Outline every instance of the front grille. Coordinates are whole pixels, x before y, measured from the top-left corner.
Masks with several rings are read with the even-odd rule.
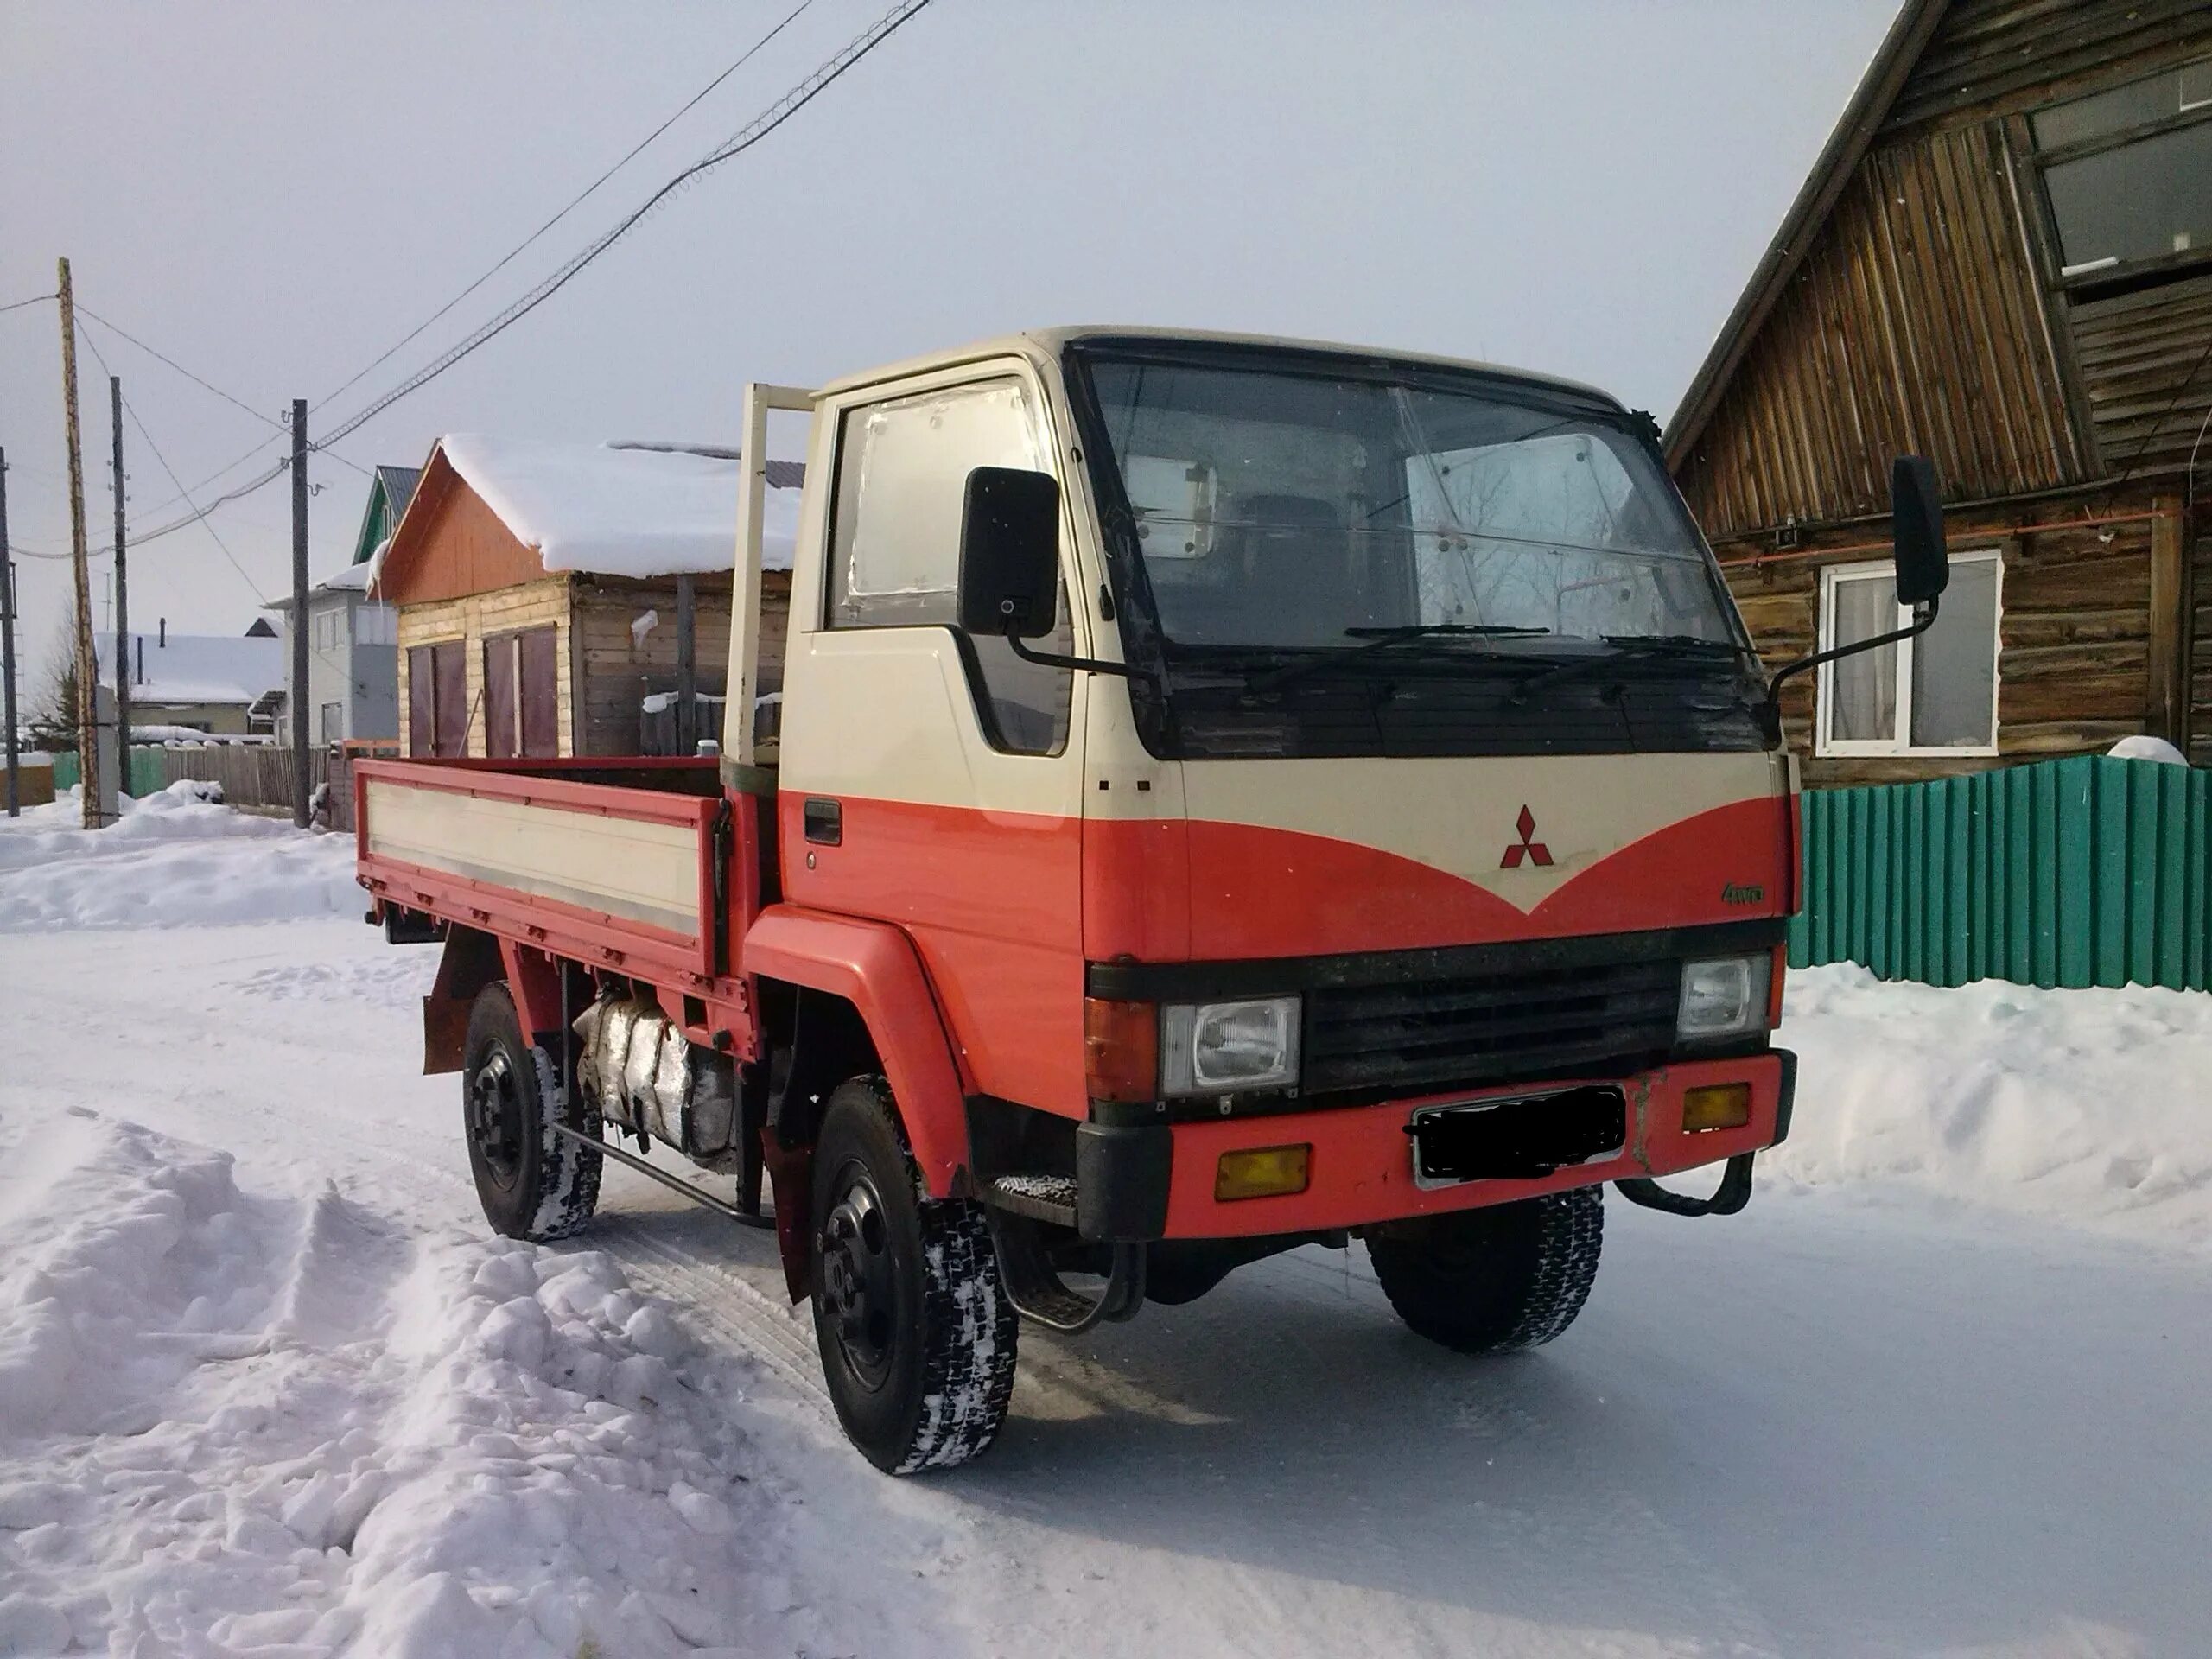
[[[1536,971],[1503,971],[1365,987],[1317,988],[1307,993],[1304,1090],[1307,1096],[1354,1092],[1419,1093],[1504,1082],[1541,1082],[1587,1075],[1620,1063],[1646,1061],[1664,1053],[1674,1042],[1680,988],[1680,961],[1667,958]]]

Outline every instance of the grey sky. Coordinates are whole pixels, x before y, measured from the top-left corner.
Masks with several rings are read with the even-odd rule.
[[[689,188],[529,319],[338,446],[353,462],[418,462],[441,431],[729,441],[743,378],[810,384],[882,360],[1038,322],[1104,321],[1242,327],[1484,357],[1592,380],[1663,416],[1687,383],[1894,12],[1894,0],[1374,0],[1325,5],[1274,0],[939,0],[763,145]],[[518,0],[332,5],[6,0],[0,29],[0,305],[52,289],[55,255],[71,256],[80,301],[272,417],[296,395],[319,399],[436,308],[733,60],[796,0],[645,5]],[[889,0],[817,0],[788,31],[466,306],[329,408],[311,407],[310,432],[324,429],[510,300],[675,171],[735,130],[882,11]],[[0,443],[8,450],[10,527],[19,548],[66,553],[68,537],[54,308],[0,314]],[[274,432],[111,336],[88,328],[164,455],[190,485]],[[133,622],[239,632],[260,601],[198,526],[133,554]],[[289,492],[282,480],[218,513],[213,524],[264,595],[289,580]],[[320,456],[311,520],[317,575],[346,558],[365,496],[360,474]],[[79,353],[92,543],[109,539],[107,388],[92,353]],[[67,564],[22,559],[25,644],[42,656],[67,599]],[[131,512],[151,525],[175,487],[126,421]]]

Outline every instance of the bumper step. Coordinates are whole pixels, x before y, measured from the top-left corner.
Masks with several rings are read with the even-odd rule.
[[[1077,1224],[1077,1185],[1072,1177],[1051,1174],[1018,1173],[1000,1176],[991,1181],[982,1194],[984,1203],[989,1207],[1034,1220],[1073,1229]]]

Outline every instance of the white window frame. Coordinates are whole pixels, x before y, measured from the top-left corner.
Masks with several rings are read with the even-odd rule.
[[[1987,757],[1998,754],[1998,702],[2001,689],[2001,652],[2004,609],[2004,558],[2001,546],[1952,552],[1949,556],[1954,569],[1967,564],[1990,563],[1995,567],[1993,618],[1990,728],[1993,739],[1988,744],[1961,747],[1916,747],[1910,741],[1915,639],[1902,640],[1896,647],[1895,736],[1888,740],[1836,740],[1830,730],[1834,705],[1832,662],[1818,669],[1815,753],[1821,757],[1902,756],[1906,757]],[[1835,592],[1845,582],[1891,576],[1894,567],[1888,560],[1828,565],[1821,569],[1817,611],[1816,649],[1826,651],[1835,644]],[[1910,607],[1899,605],[1896,627],[1909,626],[1912,619]]]

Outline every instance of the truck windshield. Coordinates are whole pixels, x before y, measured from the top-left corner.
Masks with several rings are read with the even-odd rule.
[[[1591,397],[1468,372],[1408,369],[1401,378],[1372,365],[1267,354],[1200,362],[1099,349],[1082,356],[1127,504],[1160,632],[1168,647],[1357,651],[1380,630],[1409,631],[1394,658],[1416,652],[1552,655],[1613,650],[1637,639],[1740,644],[1703,543],[1650,449],[1622,414]]]

